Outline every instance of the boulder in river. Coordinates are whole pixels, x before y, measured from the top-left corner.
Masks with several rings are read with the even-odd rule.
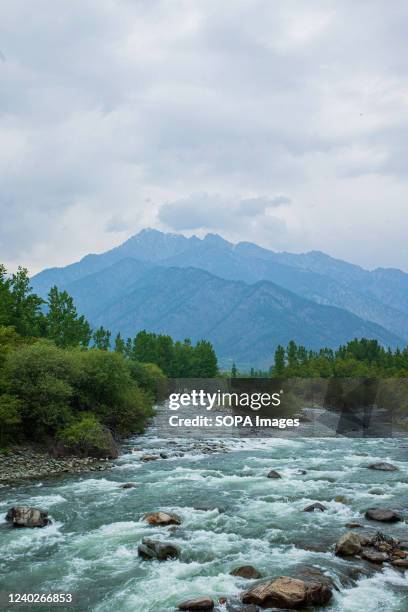
[[[159,458],[159,456],[155,455],[143,455],[140,459],[140,461],[144,462],[148,462],[158,460]]]
[[[277,479],[281,478],[281,476],[277,471],[273,470],[271,470],[267,475],[268,478]]]
[[[323,512],[327,509],[324,505],[319,502],[316,502],[308,506],[303,509],[304,512],[313,512],[317,510],[318,511]]]
[[[399,559],[393,559],[391,562],[394,567],[398,567],[404,569],[408,569],[408,558],[402,559],[401,559],[397,558]]]
[[[377,508],[372,508],[368,509],[365,513],[365,517],[368,519],[383,522],[396,522],[402,520],[398,514],[392,510],[388,508],[379,508],[375,507]]]
[[[247,579],[258,579],[262,576],[260,572],[254,567],[250,565],[243,565],[245,566],[240,566],[234,569],[230,572],[231,575],[241,577]]]
[[[281,577],[258,584],[243,594],[241,599],[243,603],[259,605],[262,608],[277,608],[292,609],[301,607],[316,606],[322,605],[328,603],[332,596],[332,591],[327,585],[320,582],[303,580],[286,576]]]
[[[382,471],[397,471],[398,469],[397,467],[392,464],[385,462],[379,462],[371,464],[367,467],[370,469]]]
[[[177,514],[160,511],[157,511],[159,512],[146,513],[143,518],[147,521],[149,525],[154,526],[181,525],[181,519]]]
[[[135,488],[137,486],[136,483],[128,482],[129,483],[124,483],[120,485],[120,488],[124,489],[128,489]]]
[[[361,554],[362,558],[373,563],[379,563],[379,564],[383,563],[389,559],[389,555],[385,552],[382,552],[373,547],[368,547],[363,549]]]
[[[209,597],[200,597],[193,599],[184,601],[178,604],[178,610],[187,611],[197,611],[214,610],[214,601]]]
[[[346,523],[345,526],[346,527],[350,529],[359,528],[363,527],[362,526],[360,523],[354,522],[349,522],[351,523]]]
[[[336,544],[335,554],[339,556],[352,556],[360,553],[362,549],[362,540],[359,534],[349,531],[342,535]]]
[[[6,517],[6,521],[11,522],[14,527],[40,528],[52,523],[48,517],[48,512],[44,511],[40,509],[26,506],[14,506],[8,510]]]
[[[138,555],[144,559],[156,559],[162,561],[173,558],[177,558],[179,556],[180,552],[179,548],[172,543],[154,540],[148,538],[144,538],[141,543],[138,547]]]

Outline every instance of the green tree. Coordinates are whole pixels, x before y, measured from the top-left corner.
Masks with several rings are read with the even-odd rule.
[[[91,330],[89,324],[84,316],[79,316],[71,296],[65,291],[60,292],[56,286],[53,286],[48,295],[48,311],[46,316],[47,328],[47,336],[54,341],[57,346],[64,348],[78,346],[87,347],[91,337]]]
[[[71,401],[73,394],[72,382],[75,378],[75,365],[71,352],[61,350],[49,341],[43,340],[31,344],[25,345],[7,354],[4,369],[6,384],[6,392],[21,401],[21,415],[23,419],[23,432],[28,439],[43,439],[48,435],[53,436],[58,429],[66,425],[71,420]]]
[[[288,367],[291,368],[295,368],[298,364],[298,349],[296,343],[292,340],[291,340],[288,345],[287,350],[287,357]]]
[[[22,404],[20,400],[9,394],[2,394],[0,397],[0,446],[4,446],[7,442],[11,440],[15,434],[18,427],[21,423],[21,408]]]
[[[285,370],[285,350],[283,346],[279,345],[278,345],[275,351],[275,354],[273,372],[274,376],[278,376],[276,377],[282,376]]]
[[[123,355],[126,355],[126,344],[124,340],[122,338],[120,332],[115,337],[114,351]]]
[[[217,376],[218,370],[217,358],[211,343],[205,340],[201,340],[193,347],[192,360],[192,367],[191,376],[198,378],[212,378]]]
[[[39,336],[44,335],[45,329],[45,319],[41,309],[43,300],[33,293],[31,288],[27,270],[20,266],[15,274],[8,278],[4,266],[0,266],[0,324],[13,326],[18,333],[23,336]]]
[[[238,371],[235,362],[233,362],[231,369],[231,376],[232,378],[236,378],[238,374]],[[253,372],[253,369],[252,370]]]
[[[151,401],[149,396],[142,390],[131,375],[130,365],[126,359],[118,353],[95,349],[90,349],[86,351],[77,351],[75,355],[78,366],[77,370],[78,375],[73,385],[74,389],[74,402],[78,409],[84,411],[92,411],[100,421],[104,425],[121,436],[140,431],[144,428],[146,420],[152,413]]]
[[[110,345],[111,331],[107,330],[102,326],[93,332],[92,338],[93,342],[95,348],[108,351],[110,349]]]

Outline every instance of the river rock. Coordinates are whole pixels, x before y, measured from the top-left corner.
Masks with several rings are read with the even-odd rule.
[[[129,482],[130,483],[125,483],[120,485],[120,488],[124,489],[128,489],[135,488],[137,485],[135,483]]]
[[[277,479],[281,478],[281,476],[277,471],[273,470],[271,470],[267,475],[268,478]]]
[[[303,512],[313,512],[317,510],[317,511],[324,512],[326,509],[326,507],[322,504],[320,502],[316,502],[308,506],[303,509]]]
[[[360,535],[356,533],[349,531],[341,536],[339,540],[337,541],[335,549],[335,554],[339,556],[352,556],[360,553],[362,549],[362,541]]]
[[[160,511],[157,511],[159,512],[146,513],[143,518],[147,521],[149,525],[154,526],[181,525],[181,519],[177,514]]]
[[[140,461],[144,462],[148,462],[158,460],[159,458],[159,456],[153,455],[143,455],[140,459]]]
[[[138,547],[138,555],[144,559],[156,559],[162,561],[172,558],[176,558],[179,556],[180,552],[179,548],[171,543],[167,542],[152,540],[148,538],[144,538],[141,543]]]
[[[48,517],[48,512],[36,508],[24,506],[16,506],[9,509],[6,515],[6,521],[11,522],[14,527],[40,528],[52,523]]]
[[[398,514],[392,510],[387,508],[369,508],[365,513],[365,517],[368,519],[383,522],[396,522],[402,520]]]
[[[400,549],[393,549],[391,553],[393,559],[402,558],[400,559],[405,559],[407,556],[406,552]]]
[[[257,569],[250,565],[243,565],[245,566],[240,566],[234,569],[230,572],[231,575],[241,577],[247,579],[257,579],[261,578],[261,574]]]
[[[178,604],[178,610],[187,611],[193,611],[214,610],[214,601],[209,597],[194,598],[196,599],[187,600]]]
[[[398,469],[397,467],[389,463],[385,462],[380,462],[372,464],[371,464],[367,467],[370,469],[384,471],[397,471]]]
[[[307,565],[300,565],[296,570],[296,577],[307,582],[316,582],[327,586],[331,589],[338,589],[331,577],[326,575],[318,568],[313,566]]]
[[[354,522],[349,522],[351,523],[346,523],[345,526],[346,527],[350,529],[359,528],[363,527],[362,526],[360,523]]]
[[[327,586],[319,582],[307,581],[286,576],[282,576],[274,580],[271,580],[258,584],[251,589],[242,594],[242,603],[254,604],[264,608],[280,608],[291,609],[316,605],[322,605],[328,603],[332,595],[331,589]]]
[[[401,568],[406,569],[408,568],[408,558],[404,558],[406,559],[393,559],[391,562],[393,566]]]
[[[363,549],[361,554],[362,558],[369,561],[373,563],[383,563],[388,560],[389,560],[389,556],[386,552],[382,552],[373,547],[369,547]]]

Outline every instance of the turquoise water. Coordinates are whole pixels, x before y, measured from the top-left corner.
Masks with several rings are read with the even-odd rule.
[[[154,426],[144,436],[134,439],[112,469],[106,473],[67,477],[0,488],[0,590],[9,592],[68,591],[75,593],[77,610],[103,612],[165,612],[174,610],[177,602],[193,596],[206,595],[236,599],[250,583],[228,573],[239,564],[253,564],[267,577],[295,573],[299,564],[315,565],[332,576],[340,588],[327,609],[339,611],[408,611],[408,573],[388,568],[352,579],[350,570],[363,564],[334,557],[331,548],[349,521],[358,521],[373,532],[383,525],[367,522],[362,514],[369,506],[382,505],[408,512],[408,441],[392,439],[361,440],[357,439],[224,439],[228,452],[205,453],[198,441],[160,438]],[[8,507],[17,504],[35,505],[48,510],[54,523],[43,529],[11,529],[2,518]],[[165,562],[143,561],[137,557],[137,544],[146,536],[170,540],[181,547],[181,558]],[[159,509],[172,510],[182,517],[182,526],[172,534],[165,528],[152,528],[141,520],[142,513]],[[380,459],[394,463],[400,471],[390,473],[367,470],[366,465]],[[384,526],[383,531],[408,541],[408,523]],[[147,463],[140,462],[140,455],[151,450],[168,452],[169,458]],[[303,513],[301,509],[317,499],[328,507],[325,513]],[[282,476],[280,480],[266,479],[266,472],[275,468]],[[118,485],[131,481],[137,483],[137,488],[122,490]],[[174,452],[184,452],[182,457],[172,456]],[[220,449],[216,440],[212,449]]]

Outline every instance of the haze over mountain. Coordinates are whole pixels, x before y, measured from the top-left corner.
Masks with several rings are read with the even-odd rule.
[[[195,340],[203,337],[212,341],[222,362],[229,363],[233,360],[242,366],[264,366],[270,364],[276,345],[293,339],[311,348],[326,346],[336,347],[352,338],[365,336],[378,339],[383,344],[392,346],[405,345],[408,337],[408,274],[392,269],[378,269],[371,272],[316,251],[304,254],[276,253],[250,243],[231,244],[216,234],[209,234],[204,239],[160,232],[156,230],[144,230],[117,247],[100,255],[88,255],[78,262],[65,267],[45,270],[31,279],[34,289],[44,297],[52,285],[67,289],[75,299],[79,311],[87,316],[93,325],[103,325],[113,331],[132,336],[142,328],[169,334],[180,340],[187,336]]]

